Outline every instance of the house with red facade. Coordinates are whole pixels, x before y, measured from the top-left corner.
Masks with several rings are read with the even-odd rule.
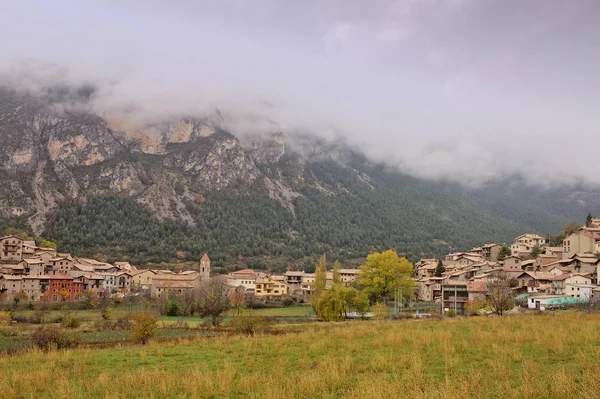
[[[48,301],[56,302],[57,301],[61,301],[65,292],[65,300],[78,300],[82,299],[83,293],[83,283],[74,279],[73,277],[64,275],[52,275],[50,276],[45,276],[48,282],[47,286],[47,290],[45,294]]]

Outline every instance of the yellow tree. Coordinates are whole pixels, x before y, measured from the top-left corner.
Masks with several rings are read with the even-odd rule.
[[[341,266],[339,261],[337,259],[334,263],[333,268],[333,280],[332,282],[334,285],[339,284],[341,283],[341,279],[340,272]]]
[[[310,299],[311,305],[316,312],[318,312],[317,303],[321,295],[326,288],[326,280],[327,270],[326,261],[326,257],[324,254],[320,259],[317,267],[315,273],[315,279],[311,287],[311,297]]]
[[[411,277],[414,270],[413,264],[405,258],[400,258],[396,252],[392,250],[388,250],[382,253],[374,253],[369,255],[365,264],[360,267],[359,280],[360,284],[364,287],[372,303],[383,302],[394,298],[394,293],[400,290],[404,298],[408,298],[414,294],[414,282]]]

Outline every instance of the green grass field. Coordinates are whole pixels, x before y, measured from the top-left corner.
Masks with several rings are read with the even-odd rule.
[[[46,353],[36,351],[0,359],[0,396],[10,398],[276,398],[527,398],[600,398],[600,315],[558,313],[539,316],[520,316],[438,320],[364,321],[307,324],[302,332],[274,336],[198,338],[193,341],[107,349],[85,349]]]
[[[272,318],[274,322],[283,322],[287,323],[294,322],[300,322],[316,316],[315,313],[310,306],[304,306],[299,305],[290,307],[274,308],[250,309],[245,309],[241,311],[241,314],[247,316],[263,316]],[[208,323],[210,319],[193,316],[176,316],[172,317],[166,316],[161,316],[160,321],[167,324],[175,323],[179,321],[184,321],[191,327],[195,327],[202,323]],[[226,324],[230,322],[237,315],[237,311],[231,310],[224,315],[223,323]]]

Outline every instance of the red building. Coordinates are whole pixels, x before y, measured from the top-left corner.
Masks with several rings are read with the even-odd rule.
[[[55,275],[53,276],[47,276],[48,282],[46,296],[48,300],[53,302],[60,301],[64,298],[67,300],[78,300],[82,299],[83,288],[83,284],[81,281],[77,281],[72,277],[64,275]]]

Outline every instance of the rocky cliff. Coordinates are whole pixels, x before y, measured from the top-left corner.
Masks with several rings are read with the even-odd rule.
[[[147,224],[166,220],[181,223],[180,235],[167,249],[175,251],[185,246],[182,242],[187,236],[190,259],[207,251],[228,256],[255,254],[266,256],[286,254],[290,259],[327,252],[342,257],[361,257],[374,249],[392,248],[419,255],[437,253],[490,241],[507,241],[527,230],[544,234],[559,231],[566,221],[581,219],[589,212],[600,214],[600,193],[587,187],[566,188],[545,192],[520,183],[518,178],[492,184],[482,189],[467,189],[455,183],[420,180],[370,160],[341,143],[319,140],[309,136],[284,137],[280,132],[235,136],[224,130],[220,115],[207,119],[184,117],[149,123],[140,122],[125,115],[97,115],[87,104],[88,90],[49,91],[35,96],[0,88],[0,219],[17,220],[39,235],[47,230],[69,250],[91,250],[100,246],[124,252],[132,251],[143,257],[139,245],[175,229],[157,225],[150,229]],[[84,206],[90,199],[108,196],[125,198],[151,217],[130,218],[130,229],[115,228],[127,215],[115,220],[120,202],[100,201],[91,211]],[[129,204],[130,213],[138,211]]]
[[[133,198],[150,209],[160,218],[172,218],[194,223],[190,211],[202,196],[209,192],[227,190],[262,190],[292,209],[290,199],[300,195],[275,175],[267,176],[260,167],[276,165],[286,153],[284,136],[280,133],[270,133],[263,136],[245,137],[242,141],[206,120],[187,118],[150,124],[135,124],[121,117],[95,115],[84,107],[64,107],[62,103],[52,98],[36,97],[3,88],[0,92],[0,138],[3,144],[0,153],[0,218],[26,217],[35,232],[40,234],[48,217],[62,202],[78,200],[101,194],[118,194]]]

